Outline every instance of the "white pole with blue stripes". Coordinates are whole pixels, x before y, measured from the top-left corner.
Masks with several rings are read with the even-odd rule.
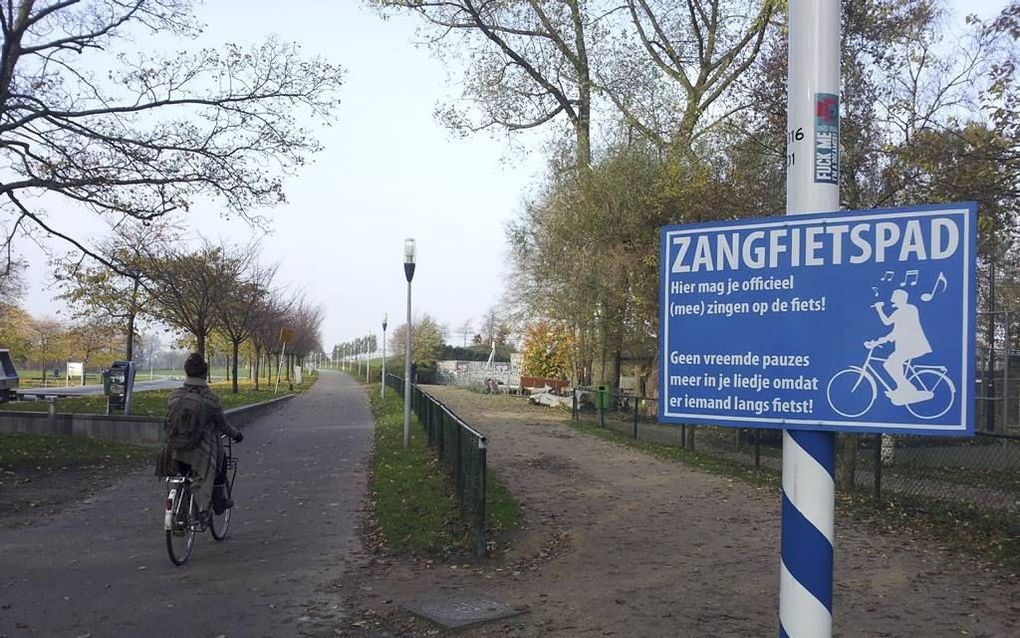
[[[832,628],[835,433],[786,429],[783,444],[781,576],[780,589],[780,638],[831,638]],[[815,148],[832,137],[833,121],[838,122],[838,107],[840,68],[840,0],[789,0],[788,120],[787,151],[787,214],[837,211],[839,207],[838,162],[831,162],[832,155],[817,153]]]

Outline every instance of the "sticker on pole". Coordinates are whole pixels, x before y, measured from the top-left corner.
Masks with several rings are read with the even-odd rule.
[[[966,203],[887,210],[853,211],[667,227],[661,230],[659,421],[665,423],[703,423],[732,426],[972,436],[975,373],[976,205]]]

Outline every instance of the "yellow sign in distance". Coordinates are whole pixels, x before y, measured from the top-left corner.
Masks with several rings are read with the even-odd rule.
[[[293,343],[295,336],[294,331],[286,327],[282,327],[280,334],[280,341],[286,344]]]

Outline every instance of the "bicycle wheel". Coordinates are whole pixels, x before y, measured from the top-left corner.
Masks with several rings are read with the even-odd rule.
[[[214,509],[210,511],[209,530],[213,538],[217,541],[223,541],[226,537],[229,528],[231,515],[231,508],[225,508],[221,514],[216,514]],[[229,490],[226,497],[229,498]]]
[[[827,387],[827,399],[833,410],[844,417],[853,418],[860,416],[867,412],[873,404],[877,395],[877,390],[875,382],[871,376],[858,369],[849,368],[839,372],[833,376]]]
[[[929,369],[916,370],[910,381],[921,390],[931,392],[933,396],[927,400],[906,405],[907,410],[916,417],[924,419],[933,419],[944,415],[952,406],[955,401],[956,390],[950,378],[940,371]]]
[[[197,505],[192,497],[190,490],[186,487],[180,487],[175,495],[172,504],[172,529],[166,531],[166,543],[169,556],[173,564],[179,566],[184,564],[188,559],[192,551],[196,534],[195,523],[199,517]]]

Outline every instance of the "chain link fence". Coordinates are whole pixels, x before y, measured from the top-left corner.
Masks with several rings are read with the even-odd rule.
[[[1020,436],[1008,430],[1016,430],[1016,424],[1005,421],[992,432],[985,431],[980,422],[974,438],[841,434],[837,463],[837,487],[842,491],[853,491],[870,495],[876,503],[889,500],[929,507],[933,506],[1002,518],[1005,524],[1020,532]],[[576,388],[573,392],[572,419],[608,428],[632,438],[694,450],[699,453],[740,463],[754,468],[778,473],[782,466],[782,431],[772,429],[749,429],[712,426],[685,426],[657,424],[657,399],[625,393],[609,393],[590,388]],[[983,399],[979,394],[976,400],[979,405]]]

